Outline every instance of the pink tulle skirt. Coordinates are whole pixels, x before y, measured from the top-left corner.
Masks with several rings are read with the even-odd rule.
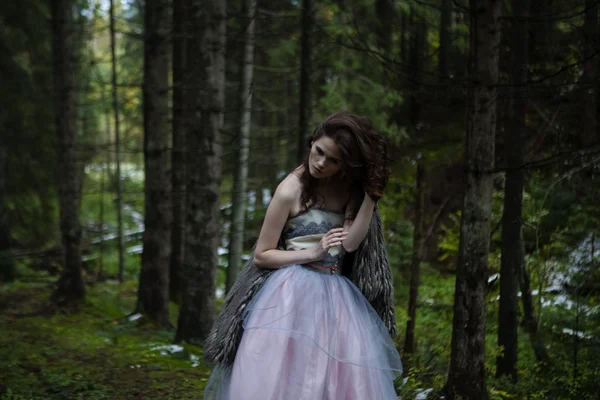
[[[244,332],[232,367],[215,367],[205,391],[205,399],[240,400],[383,400],[397,399],[393,381],[403,372],[400,357],[382,321],[362,294],[351,281],[344,277],[298,265],[279,269],[271,275],[249,305],[243,320]]]

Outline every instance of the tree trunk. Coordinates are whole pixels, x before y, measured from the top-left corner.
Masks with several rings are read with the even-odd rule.
[[[4,141],[0,144],[0,281],[4,282],[14,280],[14,265],[11,250],[11,241],[10,228],[8,218],[8,214],[6,185],[8,176],[8,154],[6,144]]]
[[[300,89],[299,112],[299,125],[296,160],[299,164],[303,160],[307,150],[307,145],[310,138],[310,130],[309,126],[312,116],[312,84],[311,80],[312,70],[313,39],[314,21],[314,7],[313,0],[303,0],[302,21],[301,56]]]
[[[233,285],[241,268],[243,247],[248,168],[249,144],[251,126],[252,92],[254,48],[254,38],[256,15],[256,0],[244,0],[244,12],[247,23],[244,44],[244,50],[241,80],[242,84],[241,97],[240,128],[239,141],[237,142],[232,199],[232,209],[231,226],[228,261],[226,288],[227,293]]]
[[[589,146],[593,144],[598,140],[597,131],[597,97],[596,93],[598,84],[596,80],[598,64],[597,55],[584,63],[584,73],[582,78],[584,110],[584,121],[583,138],[582,142],[584,146]],[[584,45],[585,57],[590,57],[594,52],[598,51],[599,36],[598,35],[598,4],[597,0],[585,0],[585,7],[584,32],[585,40]]]
[[[497,358],[496,377],[509,376],[513,382],[517,382],[518,318],[518,302],[519,270],[522,263],[521,242],[521,227],[524,172],[522,167],[524,163],[524,137],[526,133],[526,101],[528,92],[526,84],[528,73],[528,30],[529,0],[513,0],[512,5],[514,19],[512,23],[512,82],[510,119],[505,133],[504,150],[507,169],[505,184],[504,204],[502,222],[502,248],[500,278],[500,296],[498,320],[498,346],[504,350]]]
[[[408,309],[408,317],[404,347],[403,351],[404,355],[413,354],[415,345],[414,340],[414,332],[416,321],[416,311],[418,300],[418,293],[420,281],[420,266],[422,251],[423,235],[424,213],[424,169],[422,163],[417,163],[414,220],[413,243],[410,277],[409,304]]]
[[[534,353],[537,362],[546,363],[549,361],[549,356],[538,328],[538,323],[533,304],[533,298],[531,292],[530,279],[525,262],[525,249],[522,230],[521,228],[520,237],[520,249],[521,253],[520,257],[519,282],[522,294],[521,298],[523,307],[525,329],[529,335]]]
[[[120,150],[120,132],[119,109],[116,64],[116,48],[115,29],[114,6],[114,0],[110,0],[109,6],[110,20],[111,57],[112,71],[112,84],[113,106],[115,129],[115,146],[116,168],[116,190],[117,226],[117,236],[119,264],[119,281],[123,283],[124,277],[124,254],[123,233],[122,202],[122,192],[120,166],[121,161]]]
[[[445,84],[449,77],[449,57],[452,40],[451,35],[451,20],[452,0],[441,0],[440,32],[439,35],[440,40],[439,49],[439,60],[438,71],[440,84]]]
[[[5,282],[14,280],[15,276],[14,261],[12,256],[11,245],[12,238],[10,231],[9,218],[7,185],[9,177],[8,161],[8,150],[9,146],[16,134],[17,129],[12,126],[12,120],[21,118],[18,113],[12,106],[11,97],[6,95],[12,90],[8,85],[4,84],[0,90],[0,136],[3,140],[0,140],[0,282]],[[0,40],[0,71],[3,71],[4,76],[8,76],[13,58],[13,55],[8,46],[5,40]]]
[[[142,261],[139,283],[138,300],[136,312],[145,314],[160,326],[167,327],[171,326],[169,319],[169,278],[171,211],[171,184],[169,171],[168,98],[169,38],[170,20],[169,0],[157,0],[146,3],[145,12],[143,105],[144,119],[145,210]]]
[[[496,86],[498,78],[498,67],[500,32],[499,18],[502,6],[502,0],[470,0],[471,13],[468,108],[466,151],[466,174],[467,182],[461,219],[460,239],[455,290],[453,325],[450,368],[446,390],[450,399],[458,398],[483,400],[488,398],[485,381],[485,337],[487,277],[492,199],[496,116]]]
[[[214,321],[216,308],[215,301],[217,256],[217,250],[220,240],[220,209],[219,205],[221,174],[221,137],[220,130],[223,123],[225,63],[226,0],[193,0],[191,14],[193,31],[190,40],[189,65],[195,65],[194,72],[191,79],[196,96],[193,104],[196,117],[190,123],[186,144],[189,152],[187,186],[184,278],[185,286],[183,293],[176,337],[176,341],[184,340],[190,343],[201,344],[209,332]]]
[[[421,161],[417,161],[413,241],[413,250],[410,271],[410,284],[407,326],[403,354],[414,354],[414,334],[420,275],[420,268],[423,234],[424,212],[424,169]],[[410,60],[411,68],[409,86],[409,123],[413,138],[419,137],[418,127],[421,115],[421,107],[416,95],[419,91],[420,73],[422,66],[423,55],[426,51],[424,45],[426,28],[423,20],[416,14],[415,9],[411,7],[411,27],[413,31],[411,43]],[[406,360],[407,364],[412,360]]]
[[[189,99],[190,93],[188,80],[190,79],[187,53],[188,45],[188,35],[190,31],[189,22],[186,17],[190,10],[190,0],[173,0],[173,27],[174,31],[173,44],[173,107],[172,130],[172,209],[173,217],[171,237],[171,255],[169,273],[169,292],[171,300],[179,302],[182,289],[181,273],[183,266],[184,255],[185,227],[186,155],[187,154],[185,142],[189,121],[192,117],[187,99]]]
[[[57,171],[60,217],[60,223],[63,252],[63,271],[59,280],[58,285],[52,296],[52,301],[57,305],[63,307],[72,306],[77,307],[83,301],[85,293],[81,270],[81,256],[80,247],[81,229],[79,221],[80,194],[78,176],[77,155],[75,145],[76,138],[77,112],[76,77],[77,59],[74,34],[75,28],[73,18],[74,3],[69,0],[52,0],[51,4],[53,40],[52,39],[54,89],[56,97],[55,102],[55,126],[57,138]]]

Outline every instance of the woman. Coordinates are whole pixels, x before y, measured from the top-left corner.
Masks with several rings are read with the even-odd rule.
[[[321,122],[315,131],[310,151],[303,163],[285,178],[278,187],[268,208],[254,253],[254,265],[270,273],[250,302],[235,307],[231,306],[231,295],[225,300],[224,308],[243,309],[243,334],[236,344],[234,362],[214,370],[205,392],[205,399],[282,399],[286,400],[301,399],[396,399],[393,382],[401,372],[401,362],[385,324],[367,299],[352,281],[341,274],[342,270],[357,266],[343,264],[345,253],[351,254],[361,246],[372,224],[377,200],[381,197],[389,175],[385,143],[366,118],[343,112],[332,115]]]

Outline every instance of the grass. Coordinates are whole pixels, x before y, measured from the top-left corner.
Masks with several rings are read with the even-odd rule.
[[[202,363],[202,349],[191,345],[171,346],[175,330],[158,329],[143,318],[136,319],[129,316],[135,305],[138,282],[132,279],[123,284],[111,281],[86,287],[86,300],[81,310],[71,313],[57,312],[51,308],[49,300],[56,278],[29,271],[25,282],[3,283],[0,290],[0,400],[37,399],[202,399],[204,387],[212,369]],[[599,353],[594,341],[581,339],[578,344],[578,377],[573,377],[573,350],[574,336],[561,333],[562,327],[572,327],[573,311],[557,307],[544,308],[543,333],[552,358],[551,365],[543,368],[536,364],[527,334],[520,329],[519,343],[518,385],[494,378],[495,357],[499,350],[497,346],[497,302],[492,300],[498,295],[495,288],[489,295],[486,343],[486,366],[490,399],[598,399]],[[446,380],[450,354],[454,278],[424,266],[422,270],[420,296],[416,328],[417,348],[412,363],[414,368],[397,381],[402,398],[416,398],[417,393],[432,389],[429,400],[437,399]],[[396,347],[402,348],[407,317],[406,306],[406,286],[397,286],[397,320],[400,333],[396,339]],[[597,338],[599,313],[580,318],[580,329]],[[172,325],[176,325],[178,307],[172,303],[170,310]]]
[[[132,321],[126,316],[133,310],[137,281],[123,284],[104,283],[88,289],[85,306],[76,314],[57,313],[52,310],[48,300],[53,287],[47,283],[11,284],[0,287],[0,360],[0,399],[177,399],[195,399],[201,397],[211,369],[201,363],[201,348],[190,346],[170,347],[175,331],[158,329],[142,319]]]

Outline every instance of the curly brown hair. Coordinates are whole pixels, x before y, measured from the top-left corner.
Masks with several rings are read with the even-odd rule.
[[[312,140],[316,140],[324,136],[331,138],[337,144],[342,156],[341,176],[348,184],[350,191],[350,203],[355,206],[351,212],[354,217],[359,209],[365,192],[376,201],[381,198],[390,175],[390,163],[387,151],[387,145],[383,137],[377,132],[368,118],[343,111],[332,114],[319,123],[314,131]],[[310,174],[308,165],[309,155],[307,154],[303,162],[297,167],[304,166],[303,173],[299,176],[302,186],[301,203],[306,210],[310,204],[317,204],[316,179]]]

